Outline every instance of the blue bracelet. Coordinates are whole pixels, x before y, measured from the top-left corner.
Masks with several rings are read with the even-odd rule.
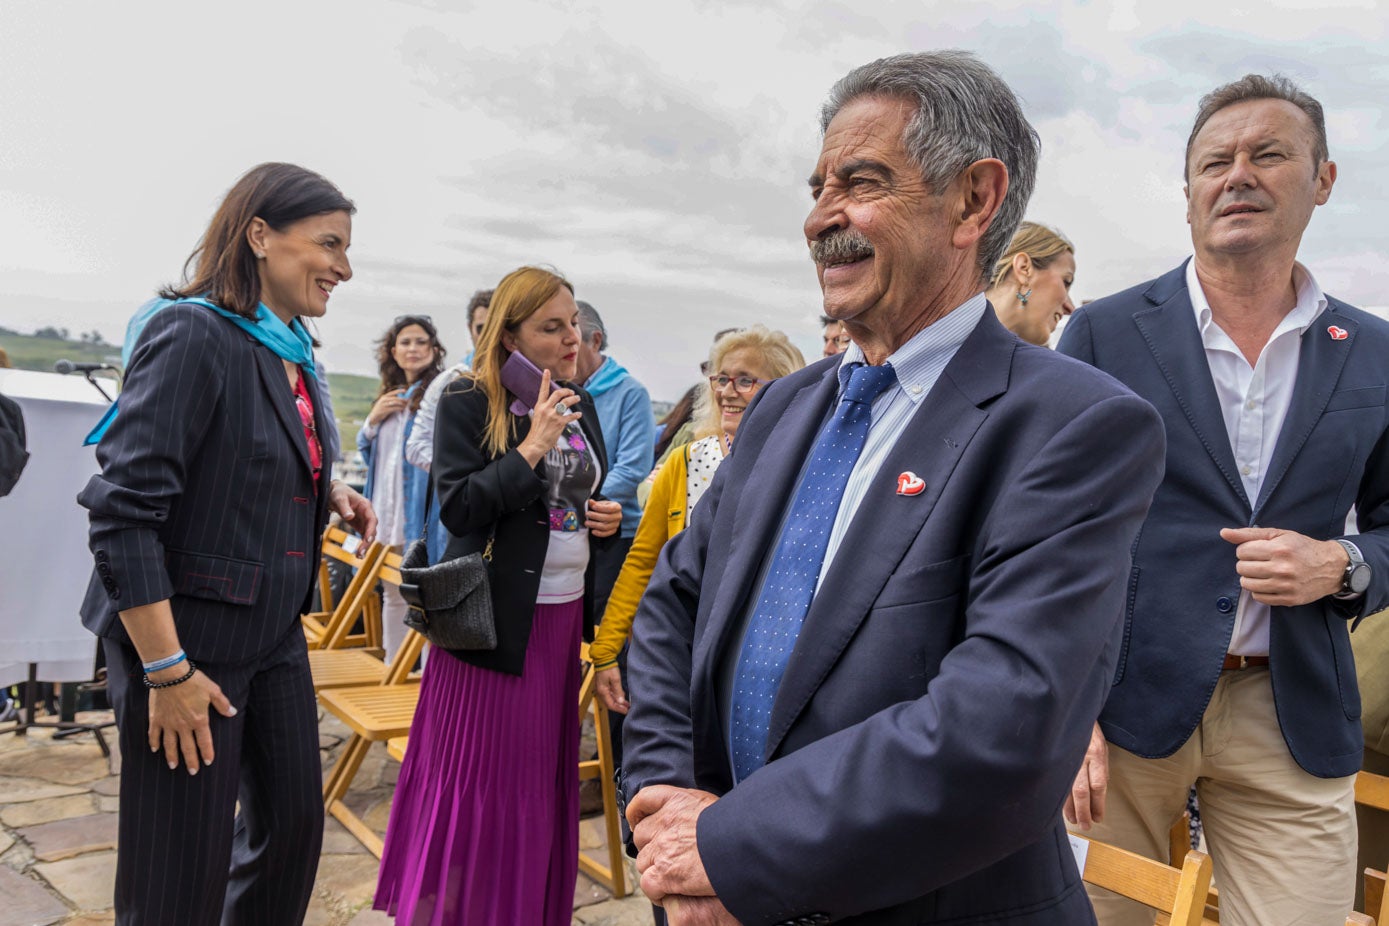
[[[187,658],[184,651],[181,649],[174,654],[164,658],[148,663],[143,663],[143,669],[146,674],[160,671],[171,667],[183,661]]]

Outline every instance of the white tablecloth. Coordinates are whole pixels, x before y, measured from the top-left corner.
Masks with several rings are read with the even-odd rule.
[[[82,440],[102,415],[107,404],[83,378],[0,368],[0,392],[17,401],[24,413],[30,459],[12,494],[0,499],[0,687],[26,679],[28,662],[39,663],[38,677],[44,681],[82,681],[92,678],[97,640],[80,623],[79,609],[93,565],[87,545],[88,515],[74,499],[97,469],[93,447],[82,447]]]

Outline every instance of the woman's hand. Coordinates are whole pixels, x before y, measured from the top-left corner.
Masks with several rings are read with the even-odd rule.
[[[196,775],[201,765],[210,765],[215,757],[209,719],[209,706],[225,717],[234,717],[237,712],[218,685],[200,671],[196,671],[189,680],[169,688],[151,690],[149,694],[149,717],[148,742],[152,752],[163,750],[170,770],[177,769],[181,757],[191,775]],[[152,682],[170,681],[187,673],[187,664],[182,662],[170,668],[149,675]]]
[[[362,495],[342,481],[334,480],[330,485],[329,504],[330,510],[337,513],[359,533],[363,541],[358,548],[358,557],[362,556],[367,548],[375,539],[378,519],[370,502]]]
[[[405,410],[407,406],[404,390],[397,390],[381,395],[373,405],[366,419],[367,425],[374,427],[395,413]]]
[[[588,503],[587,515],[585,526],[593,536],[600,538],[610,537],[617,532],[621,524],[622,516],[621,505],[617,501],[590,499]]]
[[[597,670],[595,675],[596,693],[607,709],[622,714],[626,714],[630,706],[621,683],[620,670],[616,665],[606,668]]]
[[[546,369],[543,373],[535,406],[532,412],[529,433],[517,448],[522,455],[533,467],[539,464],[546,454],[555,447],[567,423],[580,420],[582,413],[567,410],[579,402],[578,396],[571,389],[561,388],[551,391],[550,371]],[[567,411],[562,412],[557,409],[561,406]]]

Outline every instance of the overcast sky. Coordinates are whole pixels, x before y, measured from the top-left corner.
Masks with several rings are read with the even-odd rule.
[[[1090,3],[796,2],[405,2],[246,0],[211,7],[187,2],[0,0],[0,323],[26,332],[47,323],[121,338],[126,318],[158,285],[175,278],[220,198],[241,172],[265,160],[290,160],[324,173],[356,201],[352,281],[337,290],[319,330],[332,369],[374,374],[370,345],[394,316],[410,310],[434,315],[453,359],[467,351],[463,306],[470,295],[524,262],[554,265],[605,315],[614,355],[663,399],[674,399],[693,379],[714,330],[759,320],[786,331],[807,353],[817,352],[819,294],[800,228],[810,203],[805,182],[819,149],[816,113],[831,83],[857,64],[898,52],[958,46],[976,51],[1013,85],[1043,140],[1042,168],[1028,217],[1060,227],[1077,244],[1077,297],[1102,296],[1170,269],[1189,251],[1181,180],[1182,150],[1199,95],[1250,70],[1286,72],[1323,100],[1339,180],[1303,240],[1302,257],[1328,291],[1355,304],[1389,304],[1389,119],[1389,13],[1376,1],[1282,0],[1276,13],[1259,4],[1122,0]]]

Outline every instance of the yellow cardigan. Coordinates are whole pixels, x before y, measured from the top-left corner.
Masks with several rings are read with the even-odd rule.
[[[602,669],[616,666],[619,652],[627,640],[639,602],[646,589],[661,551],[667,541],[686,527],[687,467],[691,446],[687,444],[670,454],[657,473],[634,539],[611,593],[594,640],[588,649],[595,668]]]

